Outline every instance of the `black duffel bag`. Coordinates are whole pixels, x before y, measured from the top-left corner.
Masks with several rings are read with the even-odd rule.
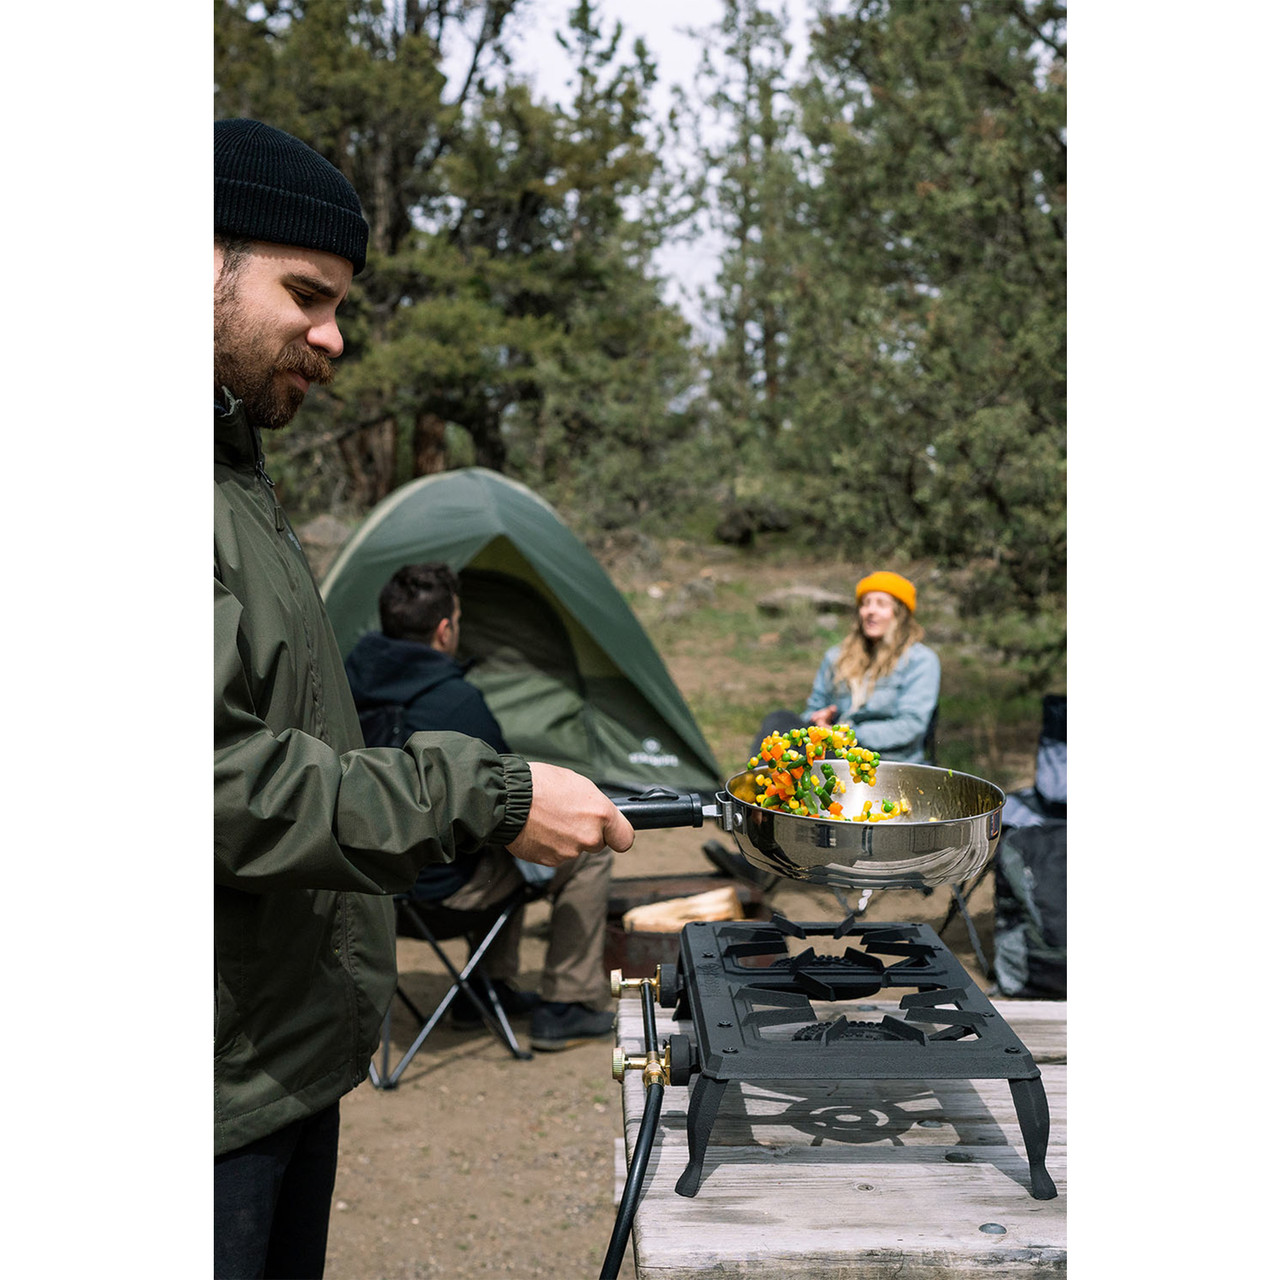
[[[1023,998],[1064,999],[1067,993],[1066,955],[1067,949],[1067,825],[1064,819],[1046,818],[1036,825],[1005,827],[995,855],[996,891],[994,943],[994,969],[998,988],[1003,996]]]

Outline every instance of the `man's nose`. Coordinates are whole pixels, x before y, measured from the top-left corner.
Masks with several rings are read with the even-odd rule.
[[[344,343],[335,317],[314,326],[307,333],[307,341],[310,346],[321,351],[331,359],[335,359],[341,355],[344,348]]]

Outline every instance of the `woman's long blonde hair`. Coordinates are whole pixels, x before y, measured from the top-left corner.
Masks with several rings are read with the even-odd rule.
[[[862,631],[860,614],[841,644],[835,664],[835,673],[838,680],[848,685],[852,695],[852,710],[866,704],[878,680],[892,671],[908,648],[924,638],[924,629],[902,601],[893,599],[894,618],[885,636],[878,640],[869,640]]]

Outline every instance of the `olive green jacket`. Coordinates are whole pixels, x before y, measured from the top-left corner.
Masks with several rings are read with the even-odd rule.
[[[410,887],[419,868],[489,844],[506,845],[517,836],[529,812],[533,788],[527,763],[460,734],[418,733],[401,749],[365,749],[339,652],[308,565],[263,468],[258,435],[231,398],[231,411],[215,414],[215,735],[214,842],[215,1039],[214,1060],[215,1153],[232,1150],[323,1108],[364,1080],[396,979],[392,894]]]

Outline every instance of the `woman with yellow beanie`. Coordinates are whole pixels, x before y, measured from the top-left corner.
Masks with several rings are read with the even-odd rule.
[[[879,753],[883,759],[923,763],[926,732],[939,696],[940,664],[936,653],[921,642],[925,632],[915,617],[916,588],[906,577],[883,569],[861,579],[856,585],[857,620],[844,640],[825,652],[800,723],[816,725],[852,724],[859,745]],[[779,712],[767,718],[761,735],[796,726],[795,713]]]
[[[940,663],[936,654],[921,642],[925,632],[915,617],[916,589],[908,579],[890,571],[877,571],[861,579],[856,585],[857,621],[843,641],[825,652],[802,717],[787,709],[766,716],[753,755],[766,736],[805,725],[852,724],[859,745],[879,753],[884,760],[924,763],[925,739],[940,690]],[[756,869],[740,854],[711,839],[701,847],[705,855],[722,872],[769,890],[779,879]]]
[[[897,573],[881,570],[862,578],[856,585],[857,621],[843,641],[825,652],[805,709],[805,723],[821,725],[852,723],[859,744],[889,760],[924,762],[924,738],[939,695],[940,663],[936,653],[922,643],[924,632],[915,615],[916,591],[914,584]]]

